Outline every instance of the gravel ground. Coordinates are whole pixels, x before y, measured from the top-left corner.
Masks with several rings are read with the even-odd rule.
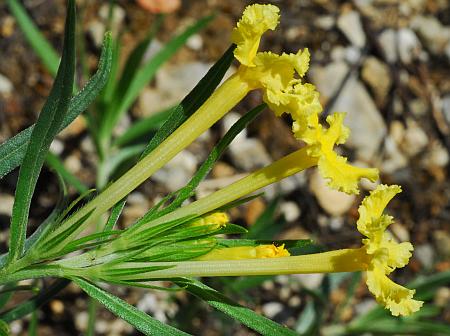
[[[351,161],[380,169],[382,183],[402,185],[403,193],[390,204],[390,212],[397,220],[391,231],[397,239],[411,241],[416,249],[409,265],[397,275],[400,282],[405,283],[420,274],[431,274],[450,270],[450,206],[449,158],[450,140],[450,2],[437,0],[393,1],[274,1],[281,9],[281,28],[264,36],[261,50],[295,52],[300,48],[308,47],[313,57],[307,79],[318,87],[326,114],[336,111],[347,111],[346,122],[353,132],[343,151]],[[144,90],[121,126],[175,104],[191,89],[228,46],[230,33],[247,2],[237,1],[183,1],[180,10],[167,15],[157,39],[149,49],[149,55],[178,30],[204,15],[215,11],[216,18],[204,31],[192,37],[184,48],[161,69],[153,82]],[[230,212],[234,222],[250,226],[276,196],[281,195],[278,208],[287,221],[277,238],[311,238],[330,249],[358,245],[361,237],[354,229],[358,205],[363,196],[349,196],[328,190],[317,173],[307,172],[267,189],[265,196]],[[5,4],[0,5],[0,142],[33,123],[51,87],[52,79],[30,48]],[[202,196],[233,180],[235,176],[261,167],[301,146],[291,135],[288,118],[277,118],[267,110],[235,143],[199,189],[196,196]],[[238,116],[260,102],[260,93],[251,94],[225,118],[131,195],[121,225],[127,225],[163,195],[182,186],[205,158],[214,143]],[[111,289],[162,321],[175,321],[182,329],[197,335],[252,335],[250,331],[235,324],[184,293],[153,292],[118,288]],[[270,318],[293,327],[309,302],[303,288],[318,289],[325,278],[321,275],[272,278],[247,291],[247,297],[238,297],[241,301]],[[82,335],[87,322],[87,300],[77,287],[72,285],[39,311],[40,335]],[[60,135],[53,147],[63,158],[67,168],[87,184],[95,184],[95,154],[84,123],[80,119]],[[154,17],[131,1],[118,1],[117,26],[123,29],[123,57],[144,36]],[[64,25],[64,1],[42,1],[31,0],[23,2],[42,31],[59,51]],[[333,321],[347,322],[373,305],[363,282],[358,285],[351,305],[337,311],[332,308],[344,301],[348,280],[333,290],[324,325]],[[105,9],[100,2],[78,1],[79,5],[86,4],[83,14],[83,30],[89,54],[88,65],[95,68]],[[51,211],[58,189],[55,176],[45,168],[39,181],[31,213],[31,231]],[[5,250],[17,171],[0,181],[0,250]],[[107,311],[100,309],[96,331],[100,335],[128,335],[137,334],[124,322],[116,319]],[[450,322],[449,292],[443,288],[435,299],[444,301],[444,309],[437,319]],[[12,324],[13,334],[26,335],[27,320]],[[224,286],[223,282],[215,278],[210,284]],[[366,190],[374,186],[364,184]]]

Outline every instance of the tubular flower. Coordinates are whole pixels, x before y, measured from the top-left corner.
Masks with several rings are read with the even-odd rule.
[[[242,64],[246,66],[255,66],[253,60],[259,47],[261,37],[266,30],[274,30],[278,24],[279,20],[279,8],[273,5],[268,5],[254,4],[256,5],[249,6],[244,10],[243,15],[237,24],[237,27],[233,29],[231,39],[237,46],[237,47],[234,53],[236,58]]]
[[[394,316],[402,315],[407,316],[414,312],[419,310],[423,303],[412,298],[416,290],[410,290],[395,283],[387,277],[394,269],[403,267],[408,263],[413,247],[410,242],[397,243],[393,239],[385,230],[393,221],[392,217],[388,215],[384,215],[383,211],[387,204],[396,194],[401,192],[400,186],[394,185],[391,186],[381,185],[367,197],[363,201],[358,210],[360,215],[357,225],[358,230],[367,237],[363,242],[366,252],[368,255],[367,284],[369,289],[373,294],[378,302],[388,308]]]
[[[291,255],[284,247],[284,245],[276,246],[273,244],[270,245],[247,246],[243,246],[224,248],[219,248],[215,249],[208,253],[196,259],[199,260],[233,260],[252,259],[273,258],[286,257]]]
[[[329,125],[329,129],[324,129],[320,123],[317,114],[311,114],[304,125],[294,121],[293,128],[295,136],[308,144],[308,154],[318,158],[318,165],[321,175],[329,180],[328,185],[332,188],[351,194],[359,194],[358,183],[361,178],[367,178],[373,182],[378,179],[378,170],[374,168],[360,168],[348,164],[346,158],[338,155],[333,149],[335,145],[344,144],[350,133],[348,128],[343,123],[345,113],[336,113],[328,116],[326,120]]]
[[[199,218],[190,224],[193,226],[212,225],[217,229],[225,227],[226,225],[229,221],[228,215],[224,212],[215,212]]]
[[[312,84],[302,83],[301,79],[309,68],[310,55],[308,49],[300,50],[295,54],[284,54],[279,55],[269,52],[258,52],[261,35],[269,29],[274,30],[279,21],[279,10],[276,6],[255,4],[247,7],[232,34],[232,40],[237,46],[234,52],[235,57],[241,64],[237,74],[241,80],[247,83],[251,89],[263,88],[263,99],[278,117],[285,112],[292,114],[294,120],[305,120],[305,116],[314,113],[320,113],[322,109],[319,100],[319,95]]]

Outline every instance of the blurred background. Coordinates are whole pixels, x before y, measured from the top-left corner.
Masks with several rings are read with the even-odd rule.
[[[390,203],[389,212],[397,220],[389,229],[399,241],[411,241],[416,248],[409,266],[395,272],[395,279],[402,284],[411,284],[428,303],[422,312],[409,319],[392,319],[381,310],[367,291],[362,274],[310,275],[243,278],[209,279],[209,284],[256,311],[305,335],[382,334],[449,335],[450,309],[450,182],[448,178],[450,139],[450,2],[443,0],[415,0],[295,1],[270,1],[281,9],[281,22],[277,31],[265,33],[260,49],[280,53],[309,48],[312,58],[307,80],[317,86],[326,113],[347,112],[346,123],[352,131],[350,139],[340,150],[355,164],[380,168],[382,183],[402,185],[403,193]],[[120,60],[125,60],[129,53],[148,33],[157,18],[164,13],[159,30],[145,52],[145,59],[150,59],[172,37],[205,15],[215,14],[214,19],[203,29],[189,38],[184,46],[158,70],[116,129],[117,134],[123,133],[133,122],[152,116],[176,104],[190,91],[230,45],[230,35],[245,6],[254,2],[207,0],[115,1],[111,24],[114,34],[121,37]],[[312,239],[325,249],[359,246],[361,237],[355,229],[358,204],[374,185],[364,184],[362,195],[352,196],[329,190],[313,168],[266,189],[263,196],[230,211],[233,222],[249,227],[251,238]],[[6,4],[0,3],[0,143],[34,123],[54,80],[31,48]],[[196,196],[201,197],[232,182],[246,173],[266,165],[301,146],[291,135],[289,118],[276,118],[267,110],[238,137],[198,190]],[[120,225],[126,227],[165,195],[182,187],[205,159],[213,145],[241,115],[261,102],[261,94],[253,91],[242,103],[130,196]],[[250,331],[186,293],[117,288],[108,289],[155,317],[196,335],[254,335]],[[76,286],[71,285],[39,310],[39,335],[83,335],[87,327],[87,298]],[[84,120],[80,117],[52,143],[52,151],[60,156],[66,168],[88,186],[95,185],[97,156]],[[85,50],[83,65],[79,63],[78,84],[86,82],[85,74],[95,70],[108,15],[108,3],[101,1],[77,1],[79,18],[79,50]],[[65,13],[65,0],[24,0],[23,5],[41,31],[57,51],[61,50]],[[47,216],[57,200],[58,182],[51,169],[43,169],[31,213],[31,231]],[[17,170],[0,180],[0,251],[5,252]],[[103,309],[99,309],[95,330],[97,335],[138,335],[132,328]],[[12,323],[13,334],[25,336],[29,320]],[[14,303],[24,299],[25,295],[14,297]]]

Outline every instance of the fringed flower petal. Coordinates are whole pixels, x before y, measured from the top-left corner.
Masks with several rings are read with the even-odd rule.
[[[306,119],[304,128],[299,122],[294,123],[293,129],[296,137],[306,142],[309,146],[309,155],[319,158],[318,165],[321,175],[328,180],[328,184],[331,188],[351,194],[355,194],[359,193],[358,186],[359,179],[366,178],[374,182],[378,179],[378,170],[373,168],[362,168],[349,165],[346,158],[338,155],[334,151],[334,146],[344,143],[350,134],[349,130],[343,123],[345,113],[336,113],[328,116],[326,120],[329,125],[329,129],[324,129],[322,125],[319,123],[318,114],[312,114]]]
[[[367,272],[367,284],[370,291],[375,297],[378,303],[383,305],[390,310],[392,315],[397,316],[407,316],[417,311],[422,307],[423,303],[422,301],[414,300],[413,297],[416,291],[408,289],[392,281],[380,270],[375,269]]]
[[[253,60],[258,50],[261,37],[265,31],[275,29],[279,21],[279,8],[273,5],[267,5],[255,4],[246,7],[241,18],[234,29],[232,33],[231,39],[237,46],[234,52],[235,57],[242,64],[249,67],[255,66]]]
[[[371,192],[369,196],[365,198],[358,209],[359,217],[357,224],[358,231],[369,237],[371,232],[383,230],[392,222],[392,217],[382,214],[385,208],[395,195],[401,192],[401,187],[397,185],[393,185],[389,186],[385,185],[379,185],[377,189]],[[385,227],[380,227],[380,225]]]
[[[358,221],[358,230],[368,238],[362,240],[369,258],[369,264],[367,274],[367,284],[369,289],[374,295],[377,301],[389,309],[394,316],[402,315],[407,316],[420,309],[423,302],[412,299],[415,292],[399,285],[388,278],[387,275],[397,268],[404,267],[409,261],[413,247],[410,242],[397,243],[389,233],[385,231],[387,227],[392,221],[392,217],[387,215],[383,215],[384,209],[388,203],[397,193],[401,192],[401,188],[396,185],[389,186],[381,185],[368,196],[363,201],[359,209],[360,217]]]

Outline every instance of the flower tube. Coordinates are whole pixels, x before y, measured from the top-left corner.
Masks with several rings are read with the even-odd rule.
[[[395,185],[391,186],[381,185],[364,199],[359,209],[358,231],[366,237],[362,241],[363,247],[355,249],[343,249],[321,253],[310,254],[297,256],[289,256],[289,252],[283,246],[268,245],[216,248],[194,260],[179,262],[153,262],[149,264],[134,262],[129,262],[112,266],[114,271],[124,272],[149,266],[161,269],[135,274],[127,274],[123,280],[134,281],[146,281],[157,278],[170,278],[196,276],[226,276],[290,274],[336,272],[366,271],[367,277],[366,282],[370,292],[374,295],[377,301],[391,311],[394,316],[407,316],[419,310],[424,302],[413,299],[415,291],[405,288],[389,279],[388,275],[394,270],[405,266],[411,256],[412,246],[410,242],[396,243],[386,229],[392,222],[392,217],[383,213],[384,208],[395,195],[401,191],[400,187]],[[101,280],[102,274],[101,265],[94,272]],[[108,268],[106,272],[112,271]]]

